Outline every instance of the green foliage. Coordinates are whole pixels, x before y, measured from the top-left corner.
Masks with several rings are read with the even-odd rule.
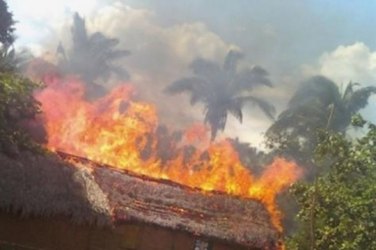
[[[28,135],[21,130],[20,123],[26,120],[34,118],[36,114],[40,112],[40,104],[34,99],[32,94],[35,89],[39,87],[39,85],[23,77],[10,73],[0,73],[0,151],[17,151],[14,147],[29,148],[37,148]],[[15,153],[17,152],[10,152]]]
[[[335,250],[376,249],[376,242],[374,238],[376,234],[376,187],[375,183],[376,177],[376,125],[368,124],[368,133],[363,137],[354,141],[349,140],[339,133],[334,134],[326,132],[321,135],[321,139],[316,151],[316,158],[318,165],[329,164],[331,170],[316,178],[315,184],[301,183],[294,185],[292,191],[301,209],[298,215],[301,226],[296,235],[288,240],[288,249],[322,249]],[[366,123],[359,115],[353,119],[355,125],[361,126]],[[310,243],[311,232],[314,241]]]
[[[14,22],[12,13],[9,12],[7,3],[3,0],[0,0],[0,45],[2,45],[2,47],[8,47],[12,45],[14,41],[14,34],[13,36],[15,22]]]
[[[1,48],[0,49],[0,72],[14,72],[12,73],[20,72],[24,69],[26,68],[27,63],[32,57],[32,55],[26,50],[16,51],[14,48],[10,47],[3,47]]]

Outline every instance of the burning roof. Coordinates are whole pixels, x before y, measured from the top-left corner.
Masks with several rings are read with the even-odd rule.
[[[77,157],[69,156],[69,161],[75,163],[65,163],[55,156],[34,156],[27,153],[21,155],[20,159],[12,160],[0,154],[0,176],[0,194],[1,200],[0,209],[20,212],[24,215],[65,215],[81,222],[105,224],[109,225],[131,221],[136,221],[189,232],[199,236],[215,238],[247,246],[273,249],[278,245],[279,233],[272,225],[269,213],[261,203],[253,200],[234,197],[218,192],[205,192],[163,180],[158,180],[105,166]],[[64,159],[68,156],[63,153]]]
[[[299,177],[300,171],[296,164],[281,158],[274,159],[259,176],[255,176],[239,159],[238,154],[229,140],[210,141],[207,137],[207,129],[202,125],[192,127],[183,132],[183,138],[178,140],[173,139],[168,128],[161,132],[156,108],[153,104],[134,100],[134,88],[129,84],[121,84],[115,87],[104,96],[90,101],[85,98],[86,84],[75,78],[54,75],[44,78],[46,87],[34,95],[41,104],[43,112],[39,120],[43,122],[48,137],[46,146],[49,150],[57,152],[62,151],[74,156],[59,154],[71,162],[64,163],[55,155],[45,157],[28,154],[22,156],[20,160],[14,161],[2,157],[0,188],[1,201],[0,208],[19,210],[26,214],[66,215],[82,221],[104,224],[119,223],[132,220],[155,224],[167,228],[187,231],[194,234],[217,238],[248,246],[267,246],[271,249],[277,248],[279,237],[283,230],[281,224],[281,214],[276,205],[276,195]]]
[[[16,159],[12,159],[1,153],[0,154],[0,209],[7,212],[19,214],[22,216],[53,216],[57,215],[68,216],[75,222],[103,225],[112,223],[109,214],[109,208],[101,197],[96,186],[89,185],[88,176],[82,171],[63,161],[56,156],[52,154],[44,156],[40,155],[35,155],[29,152],[22,152]]]
[[[112,168],[81,160],[76,157],[70,157],[71,161],[79,162],[79,166],[90,167],[90,171],[103,192],[107,194],[109,204],[115,221],[134,220],[152,223],[169,228],[182,230],[207,237],[213,237],[244,245],[258,247],[272,247],[277,245],[278,233],[271,223],[270,215],[261,203],[253,200],[230,196],[220,192],[208,192],[183,186],[167,180],[157,180],[146,176],[142,176]]]
[[[183,132],[183,141],[176,141],[164,138],[158,133],[159,124],[156,107],[152,104],[135,100],[133,95],[135,90],[131,84],[121,84],[111,90],[104,96],[95,100],[89,101],[85,99],[85,83],[70,77],[65,78],[54,77],[45,79],[46,87],[35,95],[42,105],[44,124],[46,128],[48,137],[47,147],[52,150],[58,150],[105,164],[157,179],[165,179],[187,186],[207,191],[219,191],[232,195],[260,201],[265,205],[272,219],[273,225],[282,233],[281,215],[276,205],[275,199],[278,193],[299,178],[300,170],[296,164],[281,158],[277,158],[265,168],[264,172],[259,176],[254,176],[248,168],[242,164],[236,151],[228,140],[220,140],[212,143],[206,136],[205,129],[196,128]]]

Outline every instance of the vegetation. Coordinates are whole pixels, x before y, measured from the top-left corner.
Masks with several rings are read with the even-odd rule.
[[[59,66],[64,73],[78,75],[87,83],[92,84],[99,79],[107,80],[113,73],[122,79],[128,78],[129,74],[126,70],[115,63],[117,60],[129,55],[130,51],[115,49],[119,42],[116,38],[107,38],[102,32],[96,32],[92,34],[88,34],[84,19],[77,13],[75,13],[71,29],[72,41],[72,46],[66,51],[61,43],[58,48],[58,52],[62,57]]]
[[[295,185],[292,191],[301,208],[298,217],[301,224],[300,228],[290,240],[288,249],[317,249],[340,250],[365,249],[376,249],[374,238],[376,234],[376,188],[375,184],[376,174],[376,125],[368,123],[368,133],[363,137],[354,141],[348,139],[341,133],[332,134],[324,131],[320,137],[320,142],[316,150],[316,156],[319,164],[330,164],[330,171],[319,176],[315,183],[300,183]],[[354,121],[357,126],[363,126],[366,122],[358,115]]]
[[[351,122],[351,117],[368,104],[368,100],[371,95],[376,93],[376,87],[366,87],[354,89],[360,84],[350,82],[342,93],[337,85],[332,81],[322,76],[315,76],[303,83],[290,100],[287,109],[281,113],[276,121],[266,132],[267,144],[277,152],[285,156],[293,158],[303,165],[311,167],[310,171],[314,174],[315,168],[313,160],[314,156],[314,150],[318,143],[317,138],[317,131],[324,129],[330,132],[336,132],[345,133]]]
[[[246,103],[250,102],[256,105],[269,117],[273,119],[275,111],[273,106],[266,101],[257,97],[250,95],[250,92],[256,87],[262,85],[270,87],[273,86],[268,78],[268,73],[262,68],[257,66],[252,68],[247,68],[242,70],[238,70],[238,62],[243,56],[239,51],[230,50],[227,55],[222,66],[210,61],[200,58],[193,61],[190,67],[193,72],[194,76],[183,78],[172,83],[166,90],[167,93],[174,94],[185,92],[189,92],[191,96],[190,100],[192,105],[200,102],[204,104],[204,111],[205,115],[204,122],[209,124],[211,128],[211,139],[215,138],[219,130],[224,130],[226,123],[228,113],[230,113],[241,122],[243,117],[243,108]]]
[[[11,48],[14,41],[14,37],[13,33],[14,29],[14,21],[12,15],[8,10],[7,4],[2,0],[0,0],[0,83],[0,152],[4,152],[10,155],[17,155],[19,148],[37,148],[28,135],[23,131],[22,126],[29,120],[34,118],[39,111],[39,103],[33,98],[32,93],[39,85],[21,76],[16,72],[21,58],[17,56],[13,48]]]
[[[282,112],[266,133],[267,141],[272,150],[268,155],[238,140],[231,140],[232,145],[239,152],[241,161],[246,165],[253,166],[253,171],[257,173],[261,172],[262,166],[275,155],[283,155],[311,168],[306,172],[311,173],[311,178],[294,185],[290,190],[300,209],[297,218],[298,230],[287,238],[288,249],[337,249],[341,250],[360,249],[376,249],[376,184],[376,126],[363,120],[357,113],[366,106],[371,95],[376,93],[376,87],[359,87],[357,83],[349,83],[342,92],[333,81],[321,76],[316,76],[304,82],[291,99],[286,110]],[[211,126],[211,138],[215,139],[219,131],[224,130],[228,114],[233,114],[241,123],[243,116],[243,109],[246,103],[252,103],[258,106],[268,117],[273,118],[275,112],[273,106],[266,101],[250,94],[253,89],[260,86],[273,87],[266,71],[259,67],[240,69],[238,65],[243,56],[240,52],[232,50],[228,52],[222,65],[200,58],[193,61],[190,66],[193,76],[183,78],[174,82],[166,89],[167,93],[174,94],[185,92],[190,94],[192,106],[198,103],[204,104],[204,122]],[[19,149],[36,146],[22,128],[40,112],[40,104],[32,97],[33,91],[40,86],[21,76],[17,71],[20,60],[12,47],[14,40],[14,21],[5,1],[0,0],[0,151],[12,155],[17,155]],[[89,85],[96,86],[97,79],[107,80],[113,73],[122,78],[130,76],[125,70],[115,64],[116,60],[128,55],[128,51],[116,49],[118,39],[108,38],[100,32],[88,34],[84,19],[75,13],[72,29],[72,47],[66,51],[61,44],[58,49],[61,59],[59,66],[64,73],[79,75]],[[162,124],[156,131],[156,141],[151,135],[141,152],[143,159],[149,159],[152,154],[151,150],[154,146],[158,156],[163,163],[176,156],[175,152],[182,150],[187,157],[197,150],[193,146],[178,148],[182,138],[181,132],[171,132]],[[367,126],[367,132],[363,137],[356,139],[347,138],[346,133],[351,124],[360,127]],[[284,196],[285,201],[292,197]]]
[[[295,214],[289,214],[288,209],[294,212],[299,211],[295,224],[299,227],[289,236],[287,249],[376,249],[371,236],[375,234],[376,204],[374,198],[376,194],[376,190],[373,184],[376,172],[376,131],[374,125],[368,124],[369,133],[360,139],[352,140],[347,138],[347,132],[352,123],[358,126],[363,126],[366,122],[356,113],[368,104],[368,100],[371,95],[376,93],[376,87],[367,87],[359,88],[358,84],[349,82],[342,93],[334,82],[322,76],[316,76],[304,82],[291,99],[287,109],[282,112],[266,133],[268,145],[273,149],[271,154],[279,154],[297,161],[302,165],[308,167],[306,173],[307,179],[293,186],[291,190],[291,197],[287,195],[283,196],[282,202],[286,208],[287,222],[290,223]],[[297,203],[298,209],[291,202],[293,197]]]
[[[6,47],[6,48],[10,47],[13,43],[15,39],[14,37],[14,33],[13,33],[15,29],[14,27],[15,21],[13,20],[13,16],[11,12],[8,10],[8,6],[6,2],[4,0],[0,0],[0,47]]]
[[[27,79],[16,74],[4,72],[6,73],[0,73],[0,150],[9,154],[17,154],[19,148],[29,148],[35,146],[30,137],[23,130],[21,124],[26,121],[35,118],[36,114],[40,112],[40,107],[38,102],[33,98],[32,94],[35,89],[39,87],[39,85]]]

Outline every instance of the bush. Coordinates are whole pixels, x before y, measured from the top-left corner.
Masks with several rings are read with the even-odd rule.
[[[316,150],[318,161],[330,165],[329,171],[318,176],[313,184],[301,183],[294,186],[293,192],[301,208],[298,218],[301,223],[301,228],[293,238],[288,241],[288,249],[317,249],[340,250],[365,249],[376,249],[376,242],[374,238],[376,234],[376,187],[375,183],[376,177],[376,126],[368,123],[368,133],[360,139],[354,140],[348,140],[343,134],[323,134],[321,142]],[[353,119],[353,125],[362,126],[367,123],[358,116]]]
[[[17,154],[19,148],[36,148],[36,144],[31,139],[29,135],[23,131],[21,123],[35,118],[35,117],[40,111],[40,105],[33,97],[33,91],[40,86],[40,85],[33,82],[28,79],[16,74],[6,73],[0,73],[0,151],[10,154]]]

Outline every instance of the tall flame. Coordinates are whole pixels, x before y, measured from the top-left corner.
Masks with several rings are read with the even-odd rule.
[[[156,178],[169,180],[206,191],[218,190],[229,194],[258,200],[264,203],[270,214],[274,226],[282,233],[281,214],[277,208],[275,200],[278,193],[291,184],[299,177],[300,171],[296,164],[280,158],[275,159],[259,178],[254,177],[249,169],[240,162],[238,154],[228,140],[212,143],[205,137],[207,130],[204,126],[196,125],[186,131],[184,139],[186,143],[200,143],[196,150],[187,154],[183,147],[176,151],[176,155],[167,160],[162,161],[157,152],[158,138],[156,131],[158,126],[158,120],[155,107],[147,103],[133,101],[132,96],[134,91],[131,85],[123,84],[113,89],[108,95],[92,102],[86,101],[84,97],[84,85],[75,79],[59,79],[55,77],[48,80],[46,88],[36,94],[36,98],[41,102],[48,136],[48,147],[53,150],[59,150],[113,166]],[[203,147],[201,142],[206,142],[207,146]]]

